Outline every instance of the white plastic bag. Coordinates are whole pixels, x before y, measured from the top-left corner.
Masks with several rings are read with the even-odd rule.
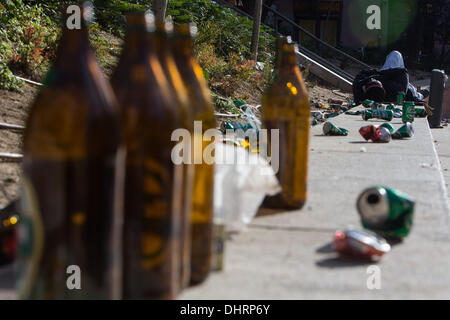
[[[250,223],[256,214],[258,209],[266,195],[274,195],[281,191],[278,181],[269,164],[263,159],[256,154],[252,154],[242,147],[236,147],[229,144],[218,143],[215,149],[216,164],[215,169],[214,202],[214,218],[225,223],[227,231],[241,231],[246,225]],[[239,159],[245,159],[245,161],[235,161]]]

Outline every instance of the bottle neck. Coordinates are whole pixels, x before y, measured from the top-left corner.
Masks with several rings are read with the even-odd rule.
[[[191,37],[182,35],[175,35],[174,38],[174,51],[176,56],[180,57],[189,58],[193,56],[193,41]]]
[[[288,51],[284,51],[280,54],[279,61],[279,72],[282,73],[291,72],[296,66],[297,68],[297,58],[295,52]]]
[[[169,54],[169,38],[167,33],[163,30],[159,30],[157,29],[152,36],[152,42],[154,46],[155,52],[156,52],[159,59],[162,59]]]
[[[81,29],[73,29],[75,30],[64,29],[63,33],[58,49],[56,64],[61,67],[65,66],[79,68],[79,63],[87,63],[88,58],[91,53],[91,49],[89,39],[89,34],[87,28],[83,26]]]
[[[151,45],[149,37],[150,37],[148,32],[145,27],[135,26],[129,26],[127,30],[124,50],[127,54],[148,53]]]

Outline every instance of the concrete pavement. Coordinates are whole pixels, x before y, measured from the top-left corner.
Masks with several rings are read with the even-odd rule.
[[[331,120],[334,124],[349,129],[349,137],[323,137],[321,125],[312,128],[309,165],[309,198],[303,210],[270,216],[256,218],[245,232],[230,236],[226,249],[226,270],[221,273],[213,273],[204,284],[184,291],[179,299],[414,299],[450,298],[450,259],[449,208],[446,200],[447,192],[440,167],[449,168],[449,162],[439,162],[429,127],[425,119],[416,119],[414,126],[416,134],[413,139],[381,144],[366,143],[358,132],[360,127],[377,121],[369,122],[363,121],[360,116],[342,115]],[[365,188],[380,183],[406,192],[416,199],[415,223],[411,234],[404,242],[393,247],[392,251],[378,265],[381,272],[381,290],[368,290],[367,285],[369,264],[338,259],[330,246],[335,229],[361,226],[355,205],[357,196]],[[14,298],[12,268],[0,270],[0,299]],[[448,129],[440,131],[441,138],[437,137],[438,131],[433,130],[434,139],[438,141],[437,147],[443,158],[450,160]],[[391,123],[398,129],[403,123],[395,118]]]
[[[447,190],[447,195],[450,202],[450,125],[441,129],[432,129],[431,131],[440,162]]]
[[[321,124],[312,130],[310,160],[309,197],[304,210],[272,216],[256,218],[246,231],[231,237],[227,244],[226,270],[222,273],[214,273],[204,285],[187,290],[181,295],[181,299],[410,299],[450,298],[450,259],[449,210],[440,166],[426,119],[416,119],[414,126],[417,134],[413,139],[381,144],[366,143],[357,131],[361,126],[372,123],[363,121],[360,116],[342,115],[331,120],[335,125],[350,129],[349,137],[323,137]],[[381,290],[368,290],[366,283],[368,278],[367,269],[369,265],[356,262],[340,260],[329,248],[335,229],[361,225],[355,206],[357,197],[364,188],[379,184],[386,185],[404,191],[416,200],[415,223],[411,234],[402,244],[396,245],[380,264],[382,286]],[[398,129],[402,124],[399,119],[393,119],[392,124]]]

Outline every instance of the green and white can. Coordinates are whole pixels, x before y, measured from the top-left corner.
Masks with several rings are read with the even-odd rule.
[[[414,122],[415,114],[415,106],[414,102],[404,102],[403,105],[403,111],[402,109],[403,114],[402,119],[403,123],[412,122]]]
[[[335,125],[330,122],[326,122],[323,126],[323,131],[324,135],[329,136],[348,136],[348,130],[341,128],[336,127]]]
[[[392,138],[395,139],[399,139],[410,138],[414,136],[414,130],[411,123],[407,122],[409,123],[407,123],[396,131],[396,132],[392,134]]]
[[[363,227],[376,233],[386,238],[395,239],[401,239],[405,237],[410,233],[413,223],[413,218],[415,202],[408,196],[400,191],[381,186],[377,186],[367,189],[362,192],[357,201],[357,209],[361,218]]]
[[[390,110],[383,110],[377,109],[374,109],[370,110],[364,110],[362,116],[363,119],[367,121],[368,120],[373,118],[380,119],[388,121],[390,121],[393,119],[394,115],[394,113]]]

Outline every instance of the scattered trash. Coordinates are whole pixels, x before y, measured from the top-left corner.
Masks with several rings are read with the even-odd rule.
[[[414,136],[414,130],[411,123],[406,123],[406,124],[397,130],[396,132],[392,134],[392,138],[395,139],[397,139],[410,138]]]
[[[415,114],[415,106],[414,102],[404,102],[403,105],[403,109],[402,113],[403,115],[402,119],[403,123],[412,122],[414,122]]]
[[[402,118],[402,113],[396,112],[393,113],[394,118]]]
[[[397,104],[399,105],[403,105],[406,94],[405,92],[399,92],[397,96]]]
[[[240,108],[245,105],[248,104],[244,101],[238,100],[234,100],[233,102],[236,107]]]
[[[428,113],[425,108],[415,108],[415,117],[422,118],[424,118],[428,116]]]
[[[239,129],[243,130],[244,132],[250,129],[255,129],[253,125],[250,123],[243,122],[229,121],[223,121],[221,125],[221,130],[224,134],[226,131],[227,130],[231,130],[235,131]]]
[[[218,143],[215,149],[215,156],[216,160],[215,171],[214,196],[214,218],[224,221],[227,231],[241,231],[254,217],[259,207],[266,195],[275,195],[281,191],[277,178],[272,168],[267,162],[257,155],[250,153],[241,147],[236,147],[226,144]]]
[[[357,201],[357,208],[364,228],[371,230],[384,237],[395,239],[401,239],[405,237],[410,233],[413,223],[413,215],[415,202],[407,195],[396,190],[381,186],[377,186],[363,190]]]
[[[329,104],[340,105],[342,106],[344,102],[343,100],[337,99],[330,99],[332,98],[328,99],[328,102]]]
[[[338,116],[341,114],[338,112],[335,112],[331,113],[325,114],[325,119],[333,118]]]
[[[344,256],[351,256],[361,258],[378,260],[392,249],[385,239],[372,232],[365,230],[358,230],[353,229],[344,231],[339,230],[334,233],[334,247],[335,251]]]
[[[369,100],[368,99],[364,101],[363,100],[362,105],[367,108],[371,106],[374,102],[375,101]]]
[[[373,110],[386,110],[386,106],[380,103],[373,103],[370,108]]]
[[[246,120],[252,125],[254,129],[259,130],[261,129],[261,122],[260,117],[256,114],[261,106],[256,106],[256,107],[248,105],[243,105],[241,108],[243,112],[241,116],[241,118]]]
[[[369,110],[364,110],[362,113],[362,118],[367,121],[368,120],[373,118],[378,119],[386,120],[387,121],[391,121],[393,118],[393,111],[389,110],[373,109]]]
[[[348,136],[348,130],[347,130],[343,128],[339,128],[334,125],[330,122],[326,122],[323,126],[323,131],[324,135],[329,136]]]
[[[362,111],[358,110],[359,111],[349,111],[345,112],[345,114],[350,115],[362,115]]]
[[[385,128],[389,130],[390,134],[393,134],[395,130],[395,128],[389,123],[384,123],[379,126]]]
[[[367,148],[363,147],[361,147],[360,150],[361,153],[366,153],[367,152]]]
[[[311,113],[312,117],[318,120],[320,120],[324,119],[324,116],[322,112],[320,111],[312,111]]]
[[[368,125],[370,126],[365,126],[360,129],[359,131],[361,135],[364,139],[368,141],[371,140],[376,143],[389,143],[391,139],[391,135],[388,129],[385,128],[380,126]]]

